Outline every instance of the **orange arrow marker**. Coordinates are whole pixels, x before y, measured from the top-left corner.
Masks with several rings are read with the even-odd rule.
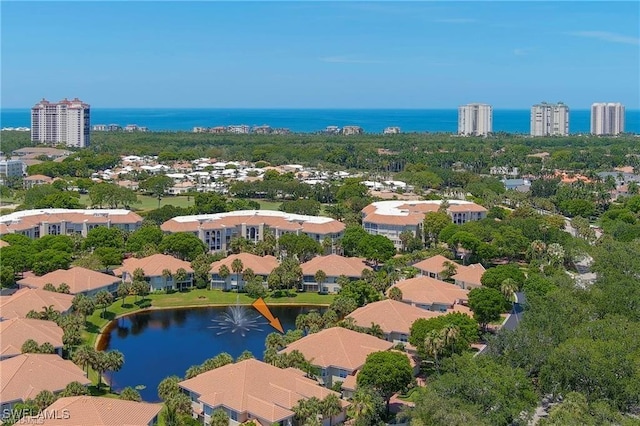
[[[262,298],[258,298],[252,305],[255,309],[269,321],[270,325],[280,332],[284,334],[284,331],[279,319],[273,316],[268,307]]]

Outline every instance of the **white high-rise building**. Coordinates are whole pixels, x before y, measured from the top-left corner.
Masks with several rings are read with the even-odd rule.
[[[531,136],[567,136],[569,133],[569,107],[560,101],[556,105],[543,102],[540,104],[534,105],[531,110]]]
[[[472,103],[465,105],[459,107],[458,134],[463,135],[485,136],[492,132],[492,107],[487,104]]]
[[[89,146],[90,140],[90,106],[77,98],[70,101],[65,99],[57,103],[51,103],[44,98],[31,109],[31,142],[53,144],[65,144],[66,146],[83,148]]]
[[[617,135],[624,132],[625,118],[625,107],[620,103],[593,103],[591,109],[591,133],[595,135]]]

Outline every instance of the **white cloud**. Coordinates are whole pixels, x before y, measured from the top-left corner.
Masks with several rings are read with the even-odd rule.
[[[636,37],[629,36],[603,31],[578,31],[569,33],[570,35],[587,38],[591,38],[609,42],[627,44],[640,45],[640,38]]]

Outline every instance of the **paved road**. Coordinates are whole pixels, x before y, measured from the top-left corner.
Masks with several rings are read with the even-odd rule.
[[[516,293],[518,302],[514,304],[514,308],[506,322],[504,323],[503,328],[509,330],[514,330],[519,324],[522,319],[522,317],[524,310],[524,305],[526,301],[526,296],[521,292]]]

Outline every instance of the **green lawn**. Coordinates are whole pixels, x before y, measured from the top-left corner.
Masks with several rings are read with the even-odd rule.
[[[260,209],[263,210],[279,210],[279,208],[282,203],[281,201],[271,201],[260,199],[253,199],[253,201],[257,201],[260,205]]]
[[[189,207],[194,205],[194,197],[190,196],[169,196],[162,198],[160,204],[161,207],[165,205],[172,205],[178,207]],[[132,208],[138,211],[146,211],[158,208],[158,202],[157,198],[144,195],[138,195],[139,203],[133,205]],[[88,194],[80,194],[80,202],[88,206],[90,205]]]
[[[235,304],[237,299],[240,304],[249,305],[255,301],[243,293],[225,292],[218,290],[195,289],[188,291],[169,294],[159,293],[151,294],[145,298],[151,300],[152,308],[168,308],[225,305]],[[87,318],[87,326],[83,336],[87,344],[94,346],[98,336],[102,330],[110,321],[119,316],[141,310],[134,302],[134,296],[127,296],[123,307],[122,300],[118,300],[108,308],[105,318],[101,316],[103,309],[97,309],[92,315]],[[268,305],[282,304],[309,305],[321,305],[328,306],[334,299],[335,295],[321,295],[317,293],[292,293],[292,297],[277,297],[269,296],[264,299]]]

